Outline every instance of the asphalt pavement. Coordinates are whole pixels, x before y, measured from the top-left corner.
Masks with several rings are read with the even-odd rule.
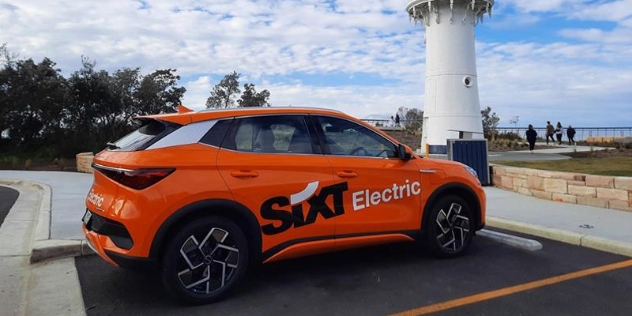
[[[9,271],[8,266],[23,272],[24,262],[48,262],[53,259],[91,254],[83,238],[80,221],[85,209],[85,198],[92,182],[92,175],[72,172],[14,171],[0,170],[0,185],[20,193],[0,229],[0,255],[7,256],[0,263],[2,270]],[[495,227],[519,232],[609,252],[632,256],[632,213],[621,211],[539,199],[491,187],[485,187],[488,199],[487,210],[487,228]],[[558,146],[560,148],[537,150],[532,154],[527,151],[498,153],[490,153],[490,161],[501,160],[527,160],[566,159],[562,152],[598,150],[592,147]],[[51,304],[64,314],[81,314],[85,311],[76,301],[77,293],[70,290],[68,302],[57,300]],[[48,278],[56,276],[62,271],[68,274],[67,268],[50,263],[36,265],[39,272],[26,273],[25,279],[51,274]],[[0,283],[4,283],[3,292],[16,290],[10,284],[20,282],[14,278],[21,273],[5,275],[0,273]],[[31,288],[17,285],[17,290],[30,293],[14,299],[17,315],[23,307],[24,297],[36,295]],[[11,243],[10,239],[21,237],[27,242]],[[43,314],[56,310],[48,306]],[[8,200],[4,194],[0,205]],[[76,277],[72,280],[63,282],[77,282]],[[35,308],[30,314],[38,314]],[[56,260],[62,262],[69,259]]]

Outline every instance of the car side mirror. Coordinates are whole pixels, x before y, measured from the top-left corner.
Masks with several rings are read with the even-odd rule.
[[[406,161],[411,159],[412,157],[412,155],[406,150],[406,146],[405,146],[402,144],[398,144],[397,150],[398,156],[400,159]]]

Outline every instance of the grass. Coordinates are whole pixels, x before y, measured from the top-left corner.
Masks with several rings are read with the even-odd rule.
[[[621,176],[632,177],[632,157],[605,157],[603,158],[575,158],[563,160],[543,161],[504,161],[492,162],[495,164],[518,167],[554,171],[580,173],[596,175],[615,176]]]

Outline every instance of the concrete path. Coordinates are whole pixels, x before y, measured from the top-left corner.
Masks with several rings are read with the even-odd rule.
[[[36,228],[41,225],[40,214],[47,213],[46,209],[49,203],[45,202],[45,191],[38,185],[23,181],[10,183],[11,188],[18,191],[19,195],[0,228],[0,315],[85,315],[85,310],[79,282],[73,258],[66,258],[31,264],[31,253],[35,240],[40,232],[49,230],[42,227]],[[6,181],[0,180],[0,184],[6,185]]]

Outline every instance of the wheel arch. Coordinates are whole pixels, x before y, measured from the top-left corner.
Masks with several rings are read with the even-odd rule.
[[[464,199],[474,214],[475,226],[477,230],[482,228],[483,219],[481,217],[481,205],[478,197],[472,189],[466,185],[459,183],[447,183],[436,189],[430,196],[425,204],[420,229],[422,233],[425,232],[425,228],[430,212],[431,207],[436,203],[444,196],[453,194]]]
[[[216,215],[224,217],[236,223],[245,235],[250,247],[249,255],[252,262],[259,263],[261,259],[262,239],[260,227],[258,221],[252,212],[245,206],[236,202],[228,200],[213,199],[198,201],[185,206],[174,213],[164,221],[154,236],[150,249],[149,257],[157,261],[161,258],[162,253],[169,239],[183,224],[202,216]]]

